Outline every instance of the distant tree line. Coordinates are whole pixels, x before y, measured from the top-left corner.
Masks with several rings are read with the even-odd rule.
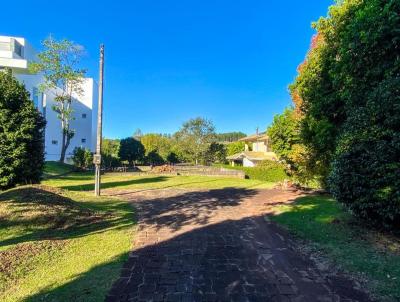
[[[123,164],[133,165],[137,164],[158,165],[164,164],[187,163],[200,164],[225,163],[228,150],[230,149],[228,142],[234,142],[247,135],[241,132],[216,133],[214,124],[209,120],[199,117],[187,120],[175,134],[165,134],[153,133],[143,134],[141,130],[137,129],[132,136],[122,139],[104,139],[102,147],[102,157],[103,165],[109,168],[119,166]],[[244,143],[239,143],[241,149],[244,149]]]
[[[226,142],[230,143],[231,142],[235,142],[242,138],[246,137],[247,136],[245,133],[241,132],[229,132],[225,133],[220,133],[216,134],[216,138],[218,142]]]

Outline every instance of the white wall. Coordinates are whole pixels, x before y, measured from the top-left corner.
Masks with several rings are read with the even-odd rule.
[[[29,93],[32,100],[34,99],[33,92],[35,88],[38,92],[37,103],[37,108],[46,117],[45,144],[46,160],[58,160],[61,153],[61,144],[62,140],[61,123],[52,107],[56,104],[54,100],[56,90],[45,91],[42,95],[39,90],[39,86],[43,81],[43,77],[39,74],[30,74],[27,67],[27,61],[35,60],[36,56],[36,52],[27,41],[23,38],[0,36],[0,41],[9,41],[14,38],[24,47],[23,52],[23,58],[17,58],[13,55],[6,52],[0,52],[0,67],[10,67],[14,75],[20,82],[24,84]],[[97,84],[91,77],[83,80],[82,87],[83,93],[80,95],[74,95],[74,100],[72,106],[74,119],[71,123],[71,129],[75,130],[75,134],[66,153],[67,162],[75,147],[83,147],[95,151],[97,127],[97,107],[98,97]],[[83,143],[82,139],[86,140]],[[52,143],[57,141],[57,144]],[[82,115],[85,114],[86,118]]]
[[[244,159],[243,157],[243,166],[246,167],[254,167],[255,165],[255,163],[250,160],[249,159],[245,157]]]
[[[256,142],[253,142],[252,147],[252,151],[257,152],[267,152],[267,147],[264,141],[260,141]]]
[[[71,157],[75,147],[81,147],[89,149],[93,152],[94,150],[93,136],[96,136],[96,128],[92,128],[94,111],[91,109],[97,102],[97,98],[94,92],[97,86],[93,79],[85,79],[82,85],[83,92],[82,95],[75,95],[72,105],[73,111],[73,116],[74,120],[71,121],[70,128],[75,131],[74,137],[72,138],[66,153],[67,159]],[[46,160],[58,160],[61,153],[61,144],[62,140],[61,129],[61,123],[53,109],[52,106],[56,104],[54,101],[54,93],[47,93],[46,104],[46,119],[48,123],[46,127]],[[57,141],[57,144],[53,144],[53,141]]]

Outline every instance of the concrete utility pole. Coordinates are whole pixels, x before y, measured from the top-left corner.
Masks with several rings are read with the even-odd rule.
[[[101,172],[101,155],[102,133],[102,124],[103,102],[103,84],[104,62],[104,46],[102,43],[100,46],[100,53],[99,76],[98,105],[97,128],[97,138],[96,153],[94,157],[95,171],[95,196],[100,196]]]

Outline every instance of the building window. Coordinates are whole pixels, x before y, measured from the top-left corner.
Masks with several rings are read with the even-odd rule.
[[[18,41],[14,39],[13,42],[14,42],[13,45],[13,52],[22,58],[23,56],[23,47]]]
[[[81,143],[86,143],[86,139],[84,137],[82,140],[81,138]]]
[[[58,141],[56,140],[52,140],[52,145],[58,145]]]
[[[83,113],[82,116],[83,119],[86,119],[87,118],[87,114],[85,113]]]

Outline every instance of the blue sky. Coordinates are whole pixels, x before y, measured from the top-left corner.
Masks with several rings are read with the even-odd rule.
[[[252,134],[257,126],[264,130],[271,121],[274,115],[290,104],[290,98],[287,87],[295,77],[298,64],[303,60],[314,32],[310,24],[326,13],[333,0],[241,1],[224,0],[178,1],[99,1],[26,1],[18,1],[18,11],[15,2],[9,1],[2,3],[2,10],[9,13],[2,14],[0,34],[26,37],[36,48],[40,49],[40,42],[51,33],[56,38],[67,38],[84,46],[88,52],[81,63],[89,70],[88,75],[98,79],[98,46],[103,41],[106,49],[104,115],[104,136],[109,137],[128,137],[139,127],[143,132],[174,133],[186,119],[198,116],[209,118],[215,123],[218,132],[239,131]]]

